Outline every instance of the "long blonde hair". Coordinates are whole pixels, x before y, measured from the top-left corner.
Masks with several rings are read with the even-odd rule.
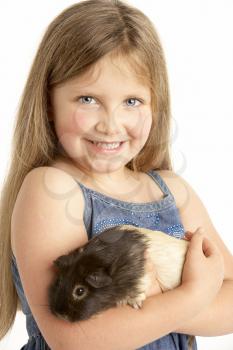
[[[0,212],[0,262],[1,266],[0,285],[0,340],[6,334],[13,324],[17,310],[22,310],[12,278],[11,267],[11,217],[18,192],[27,173],[36,167],[50,165],[53,160],[63,152],[56,135],[53,123],[48,118],[50,106],[50,92],[54,86],[88,71],[103,56],[110,54],[114,57],[119,56],[128,60],[138,76],[143,77],[151,89],[153,121],[151,129],[147,142],[139,154],[126,165],[130,169],[144,172],[150,169],[172,169],[170,157],[170,100],[167,73],[163,50],[157,33],[151,21],[139,10],[123,1],[111,0],[86,0],[74,4],[63,11],[50,23],[42,39],[32,65],[20,101],[13,136],[9,167],[7,174],[4,179],[1,193]]]

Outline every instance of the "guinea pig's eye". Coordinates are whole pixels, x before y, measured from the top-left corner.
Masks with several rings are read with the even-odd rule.
[[[85,287],[81,285],[76,285],[74,289],[73,290],[72,295],[74,299],[79,299],[79,300],[83,298],[86,294],[87,292]]]

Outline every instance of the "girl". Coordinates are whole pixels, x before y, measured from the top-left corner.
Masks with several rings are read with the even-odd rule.
[[[172,171],[169,146],[170,118],[170,100],[165,60],[159,38],[152,23],[141,11],[121,1],[105,0],[86,0],[69,7],[53,20],[45,33],[32,66],[22,97],[15,130],[11,166],[2,191],[1,206],[1,220],[0,339],[4,336],[12,325],[17,310],[22,310],[26,317],[26,323],[29,339],[23,350],[42,350],[105,349],[109,350],[144,349],[187,350],[187,334],[211,336],[230,333],[233,329],[232,305],[233,275],[233,259],[214,228],[206,211],[199,198],[186,181]],[[124,223],[162,231],[181,239],[186,231],[194,231],[202,225],[205,235],[198,232],[189,235],[190,245],[184,266],[181,285],[175,289],[165,293],[156,294],[153,282],[154,271],[148,257],[148,267],[151,271],[151,287],[141,310],[136,310],[128,306],[112,308],[89,320],[72,324],[51,314],[48,307],[47,290],[54,277],[53,262],[57,257],[82,244],[108,227]]]

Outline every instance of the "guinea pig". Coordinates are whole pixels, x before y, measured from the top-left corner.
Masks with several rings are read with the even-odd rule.
[[[163,232],[127,225],[119,225],[105,230],[91,239],[84,245],[73,250],[67,254],[57,258],[54,262],[57,272],[56,278],[50,286],[48,292],[50,310],[56,316],[72,322],[89,319],[90,317],[110,308],[120,305],[127,304],[135,308],[141,308],[146,297],[145,293],[151,282],[145,268],[146,260],[145,253],[149,254],[156,268],[156,277],[162,292],[175,288],[181,283],[182,270],[189,241],[173,237]],[[188,343],[192,343],[191,335]]]

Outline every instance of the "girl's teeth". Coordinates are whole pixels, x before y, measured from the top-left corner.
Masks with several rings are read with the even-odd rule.
[[[114,149],[119,147],[120,146],[120,142],[116,143],[106,143],[98,142],[94,142],[94,144],[98,147],[106,149]]]

